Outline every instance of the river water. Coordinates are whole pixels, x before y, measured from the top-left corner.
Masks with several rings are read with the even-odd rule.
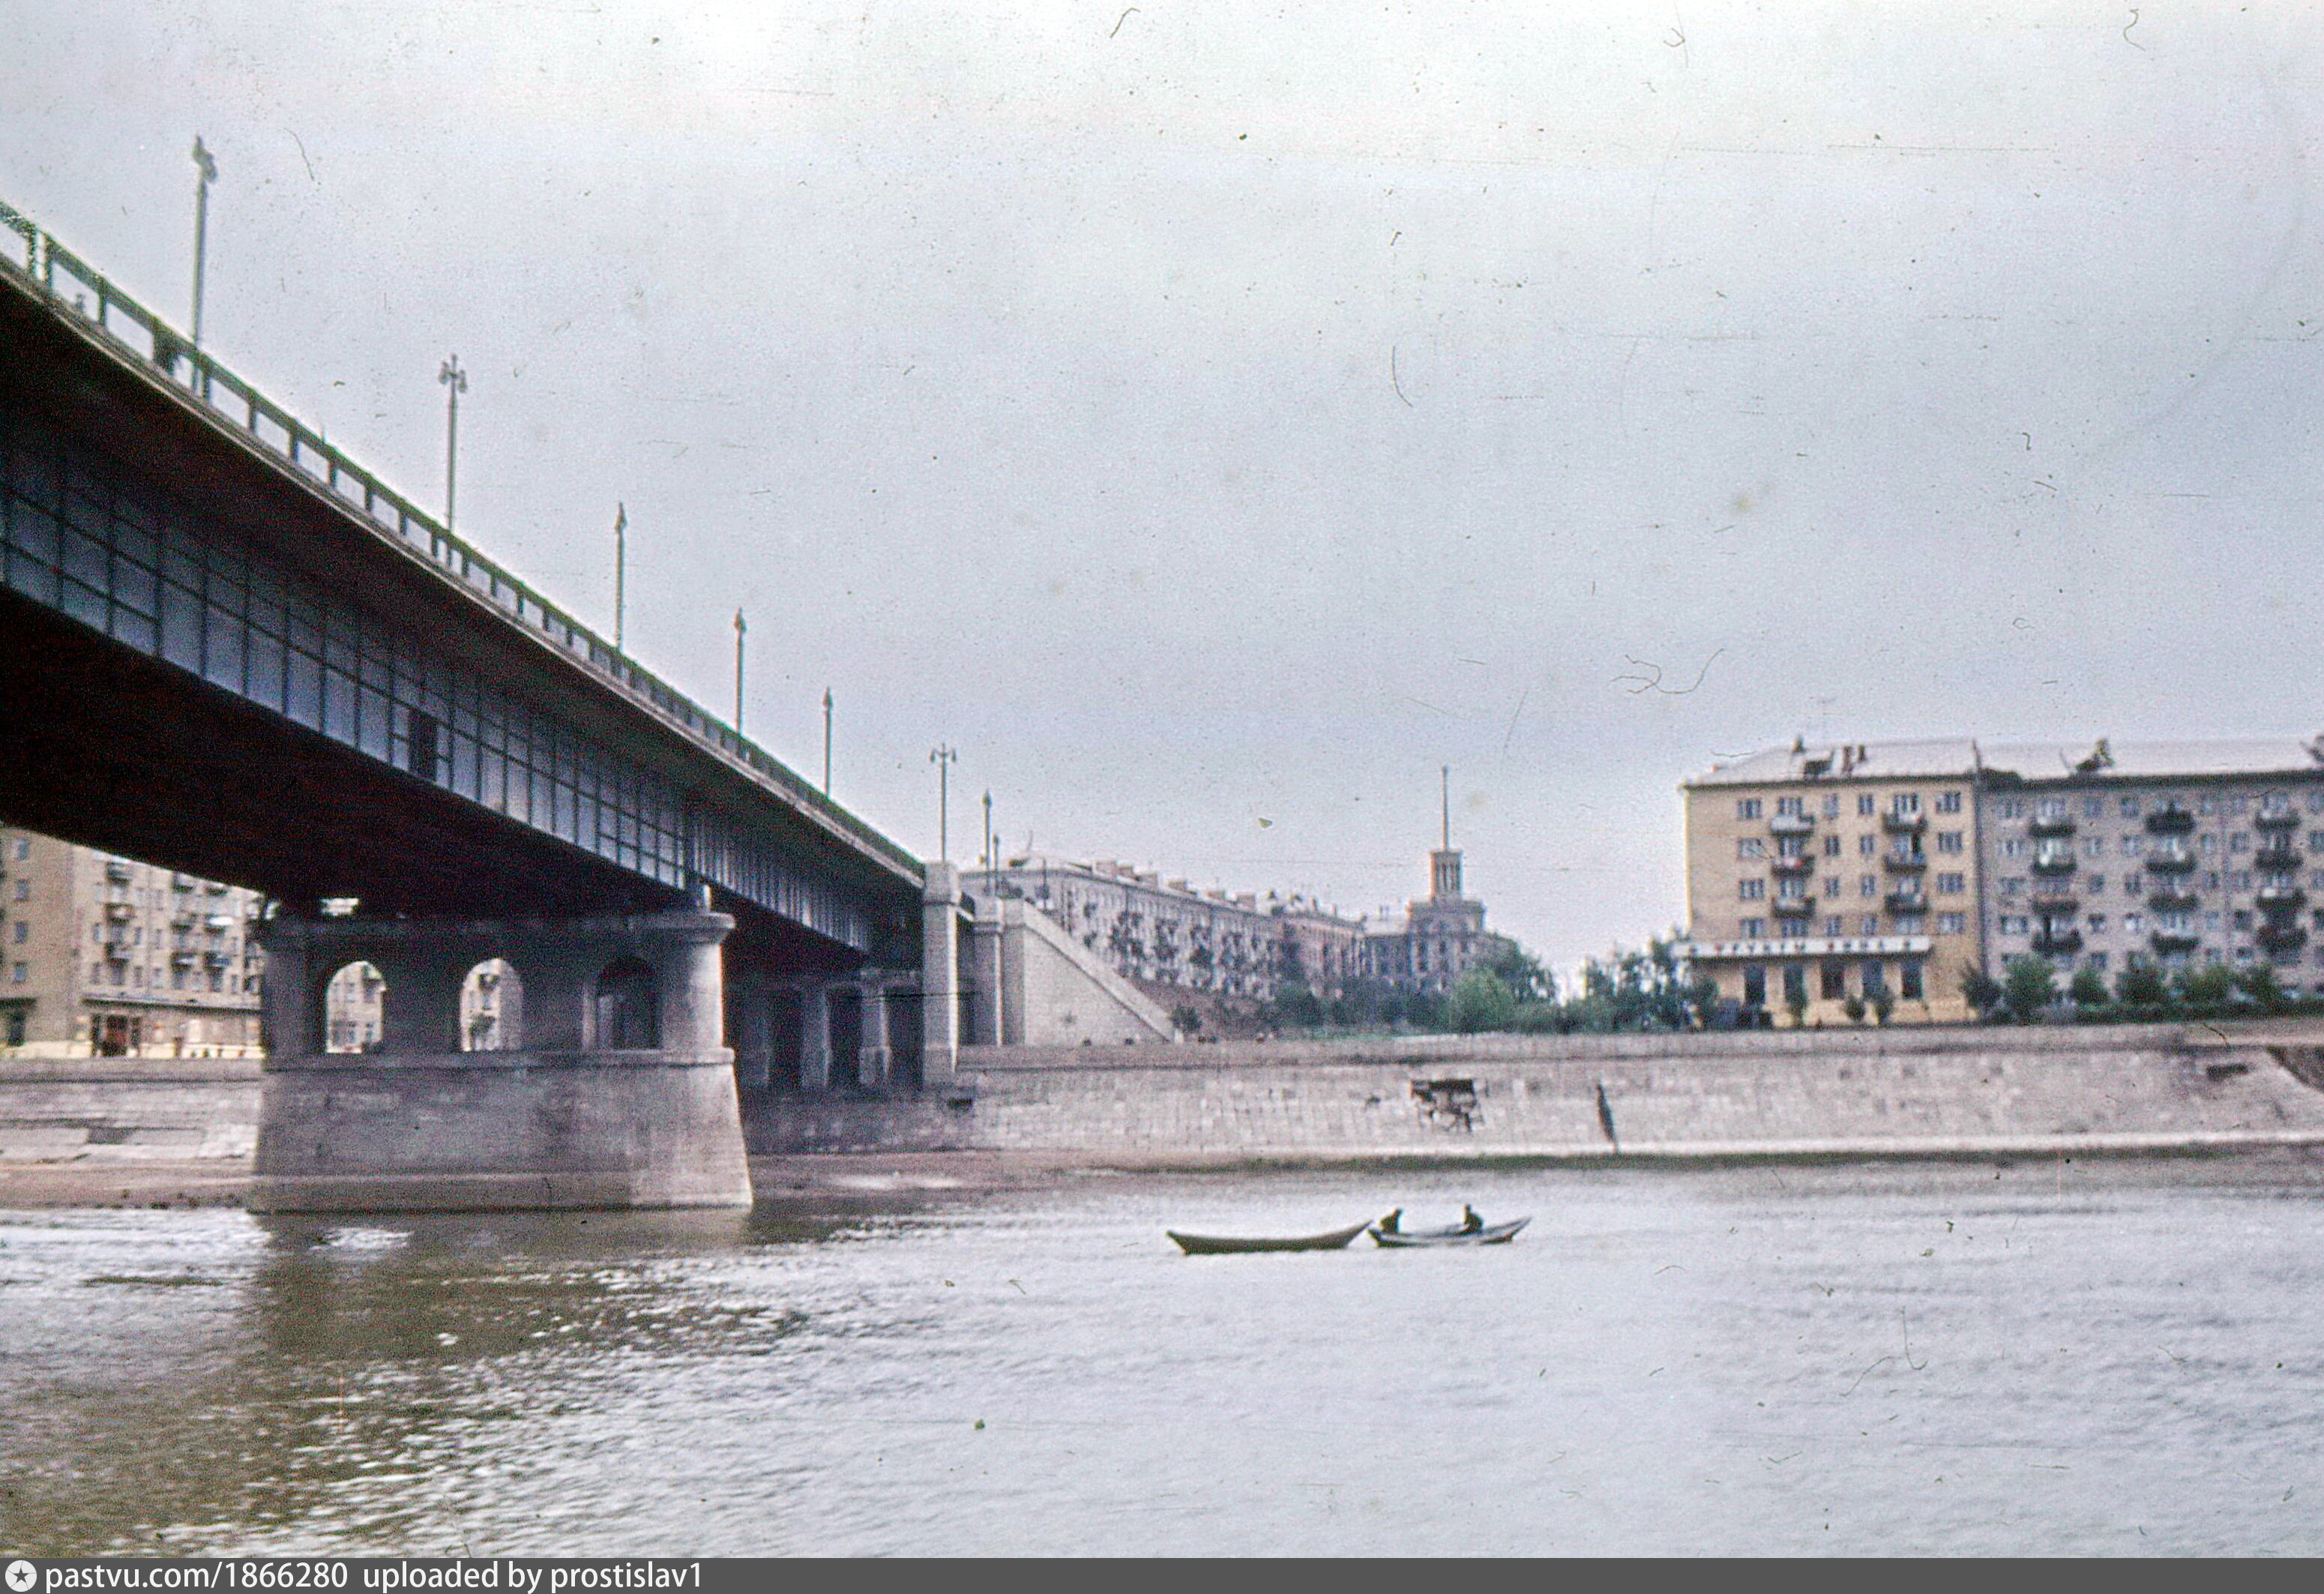
[[[217,1211],[0,1212],[0,1551],[308,1553],[2304,1553],[2324,1552],[2324,1171],[2292,1156],[2270,1161],[1084,1176],[1002,1192],[880,1192],[743,1213],[290,1221]],[[1405,1205],[1410,1224],[1451,1217],[1463,1200],[1533,1225],[1506,1248],[1182,1258],[1161,1228],[1303,1232]]]

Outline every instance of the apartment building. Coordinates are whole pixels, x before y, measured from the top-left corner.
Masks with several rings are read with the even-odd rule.
[[[257,894],[84,848],[21,828],[0,827],[0,1056],[257,1056],[261,1046],[259,1008],[263,958],[250,934],[263,906]]]
[[[1984,907],[1988,966],[1997,976],[2013,957],[2045,957],[2061,973],[2092,969],[2111,985],[2125,967],[2144,961],[2170,973],[2201,965],[2272,966],[2288,990],[2324,991],[2324,909],[2310,905],[2324,900],[2324,742],[2291,739],[2154,743],[2001,744],[1985,748],[1978,803],[1983,871],[1991,887]]]
[[[1451,848],[1448,843],[1430,853],[1430,896],[1409,902],[1400,921],[1387,917],[1367,926],[1364,973],[1373,981],[1398,990],[1435,995],[1448,990],[1462,976],[1513,944],[1485,928],[1486,908],[1482,902],[1463,895],[1462,852]]]
[[[1806,1025],[1847,1023],[1851,1002],[1859,1014],[1886,1006],[1902,1021],[1951,1021],[1973,1016],[1960,988],[1962,972],[1985,966],[1977,743],[1965,739],[1809,747],[1804,742],[1719,764],[1683,784],[1690,940],[1681,953],[1740,1014],[1798,1013]]]

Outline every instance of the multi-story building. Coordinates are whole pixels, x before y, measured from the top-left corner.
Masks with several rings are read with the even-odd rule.
[[[73,845],[27,830],[0,827],[0,1056],[256,1056],[261,1051],[259,1006],[263,958],[250,933],[263,905],[257,894]]]
[[[2144,961],[2169,972],[2203,965],[2272,965],[2287,990],[2324,989],[2324,950],[2310,933],[2323,930],[2324,847],[2324,739],[2161,743],[2013,744],[1986,747],[1979,801],[1988,967],[1998,976],[2011,958],[2041,955],[2061,972],[2093,969],[2111,984],[2123,968]]]
[[[1449,847],[1449,825],[1445,845],[1431,852],[1430,897],[1407,903],[1402,920],[1387,917],[1368,926],[1364,947],[1364,972],[1375,982],[1406,992],[1442,994],[1471,969],[1493,957],[1510,944],[1507,938],[1485,930],[1485,905],[1462,894],[1462,852]]]
[[[1962,972],[1984,967],[1977,798],[1980,764],[1974,742],[1956,740],[1808,747],[1803,742],[1720,764],[1683,784],[1691,943],[1682,950],[1695,972],[1716,981],[1722,1000],[1747,1013],[1797,1012],[1807,1024],[1844,1022],[1851,1000],[1859,1013],[1884,1006],[1907,1020],[1961,1019],[1973,1016],[1960,987]]]
[[[1322,994],[1333,994],[1359,958],[1364,926],[1303,897],[1228,893],[1107,860],[1082,862],[1036,855],[1010,860],[1002,869],[968,872],[964,880],[972,897],[985,892],[1025,899],[1052,917],[1124,977],[1149,986],[1260,1000],[1273,998],[1287,976],[1301,978]]]
[[[1682,951],[1742,1011],[1798,1010],[1812,1025],[1885,991],[1902,1017],[1959,1020],[1971,1016],[1960,985],[1967,967],[2000,979],[2015,958],[2043,957],[2062,976],[2089,969],[2112,985],[2123,969],[2144,962],[2169,972],[2208,964],[2272,966],[2287,991],[2324,990],[2324,738],[2150,743],[1982,743],[1966,739],[1768,751],[1718,766],[1684,784],[1691,944]]]

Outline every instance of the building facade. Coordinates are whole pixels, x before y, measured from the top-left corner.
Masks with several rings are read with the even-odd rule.
[[[262,1054],[259,1011],[263,958],[251,933],[263,905],[257,894],[67,843],[31,831],[0,826],[0,1056],[254,1057]]]
[[[2043,956],[2062,975],[2091,969],[2113,986],[2122,969],[2143,962],[2171,974],[2202,966],[2270,966],[2289,992],[2324,992],[2324,739],[2170,743],[2016,744],[1987,747],[1979,804],[1985,872],[1992,886],[1985,909],[1988,966],[1997,978],[2012,958]]]
[[[1722,1002],[1747,1015],[1797,1014],[1803,1024],[1842,1023],[1884,1006],[1905,1021],[1955,1021],[1974,1016],[1960,986],[1963,971],[1985,967],[1978,822],[1979,759],[1975,742],[1964,740],[1853,744],[1766,751],[1717,766],[1683,784],[1690,943],[1680,950],[1696,972],[1716,981]]]
[[[2287,992],[2324,994],[2324,738],[2113,744],[2104,738],[2090,743],[1923,742],[1791,747],[1721,764],[1684,784],[1690,936],[1683,953],[1740,1011],[1830,1023],[1883,991],[1901,1017],[1941,1020],[1973,1018],[1960,986],[1965,968],[2001,980],[2014,959],[2041,957],[2064,980],[2088,969],[2113,988],[2125,968],[2147,963],[2170,975],[2200,966],[2272,967]]]
[[[1492,959],[1511,942],[1485,929],[1485,906],[1462,893],[1462,853],[1448,844],[1430,853],[1430,896],[1407,903],[1402,920],[1384,919],[1367,926],[1364,973],[1375,982],[1406,993],[1441,995],[1471,969]]]

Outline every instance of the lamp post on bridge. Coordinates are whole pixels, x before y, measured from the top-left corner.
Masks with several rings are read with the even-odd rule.
[[[197,209],[190,339],[193,351],[196,380],[199,382],[206,249],[208,199],[210,185],[217,180],[218,170],[215,159],[198,134],[190,155],[198,171]]]
[[[614,604],[615,613],[614,640],[615,651],[620,652],[623,648],[625,606],[626,520],[625,503],[617,502],[617,516],[615,527],[616,556]]]
[[[939,861],[948,862],[948,769],[950,765],[957,760],[957,751],[947,745],[941,744],[930,751],[929,760],[938,768],[940,788],[939,806],[940,812],[940,831]]]
[[[743,610],[737,609],[733,622],[735,636],[735,675],[733,723],[738,737],[743,733],[744,670],[746,624]]]
[[[456,354],[447,359],[439,371],[439,382],[447,388],[447,427],[445,529],[448,535],[454,529],[456,456],[456,433],[459,396],[468,389],[467,374],[461,369]]]

